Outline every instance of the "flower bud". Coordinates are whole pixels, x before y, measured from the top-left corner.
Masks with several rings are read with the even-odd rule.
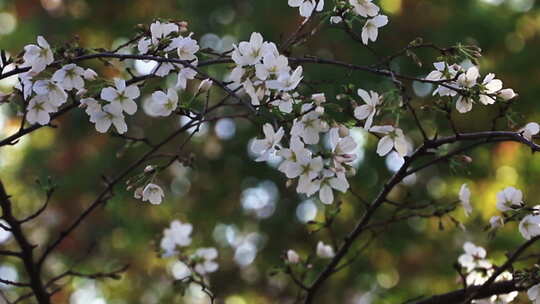
[[[332,246],[324,244],[323,242],[319,241],[317,245],[316,252],[318,257],[321,258],[333,258],[335,254],[334,250],[332,247]]]
[[[501,98],[505,101],[511,100],[512,99],[516,97],[517,95],[514,91],[513,89],[504,89],[500,91],[499,90],[498,96]]]
[[[291,264],[297,264],[300,260],[300,258],[298,254],[293,250],[288,250],[287,253],[287,261]]]
[[[202,93],[206,92],[210,89],[213,84],[213,81],[209,79],[204,79],[200,84],[198,88],[198,92]]]

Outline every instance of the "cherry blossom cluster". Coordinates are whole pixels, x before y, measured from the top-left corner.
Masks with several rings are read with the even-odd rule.
[[[480,75],[478,67],[472,66],[465,70],[460,65],[456,64],[449,65],[447,62],[436,62],[434,65],[435,69],[426,76],[426,80],[440,83],[433,93],[434,95],[456,97],[456,108],[459,113],[466,113],[472,110],[473,103],[479,103],[485,105],[489,105],[494,104],[497,100],[508,101],[518,96],[511,88],[503,89],[503,84],[501,80],[495,78],[493,73],[487,74],[482,81],[479,81]]]
[[[324,8],[324,0],[288,0],[288,5],[291,7],[299,8],[299,12],[302,17],[309,18],[315,11],[317,12],[321,12]]]
[[[51,78],[44,78],[39,74],[54,62],[54,54],[49,44],[43,37],[39,36],[37,45],[27,45],[23,57],[24,61],[20,67],[30,67],[30,71],[19,75],[19,82],[15,87],[22,92],[24,99],[28,101],[26,108],[26,119],[30,124],[38,123],[42,125],[48,124],[50,120],[50,115],[58,111],[59,107],[67,102],[68,94],[72,91],[79,97],[81,106],[85,107],[90,121],[94,123],[97,131],[105,134],[113,125],[119,134],[127,132],[128,127],[125,120],[125,115],[134,115],[138,108],[136,101],[140,96],[140,91],[136,84],[128,85],[123,78],[114,78],[114,86],[107,86],[102,89],[97,100],[94,96],[89,96],[85,86],[85,80],[95,80],[97,75],[92,69],[84,69],[72,63],[66,64],[54,72]],[[166,92],[160,91],[153,92],[150,106],[158,116],[168,116],[178,107],[178,95],[177,90],[186,90],[187,81],[195,78],[197,71],[191,67],[196,67],[198,60],[196,54],[199,49],[197,41],[191,38],[192,33],[184,37],[179,33],[187,31],[186,24],[164,23],[157,21],[151,24],[149,37],[144,36],[138,41],[137,48],[141,55],[147,54],[161,56],[166,59],[173,58],[184,61],[188,64],[175,63],[160,61],[151,73],[155,77],[163,77],[169,75],[173,71],[177,73],[177,80],[175,88],[169,88]],[[207,81],[204,85],[208,86],[212,84]]]
[[[180,25],[173,23],[163,23],[156,21],[150,25],[150,37],[144,37],[140,39],[137,46],[138,50],[141,55],[146,55],[146,54],[163,56],[165,58],[176,58],[188,62],[192,67],[196,67],[198,63],[198,58],[196,55],[200,48],[197,41],[192,38],[193,32],[186,36],[180,34],[187,31],[187,25],[184,21]],[[164,77],[175,71],[177,79],[175,88],[185,90],[187,86],[187,81],[195,78],[197,71],[189,66],[182,64],[163,61],[158,63],[151,73],[159,77]],[[167,108],[165,104],[160,106]]]
[[[280,145],[285,132],[282,126],[277,132],[269,123],[262,126],[266,138],[254,140],[251,147],[252,151],[259,155],[256,161],[267,161],[271,155],[278,154],[283,160],[277,169],[285,174],[287,178],[297,182],[296,192],[311,196],[318,192],[320,200],[326,204],[331,204],[334,200],[333,189],[345,193],[349,187],[346,175],[355,172],[350,166],[351,162],[356,158],[354,151],[357,145],[354,140],[349,134],[349,130],[343,126],[330,128],[326,122],[321,119],[321,112],[312,111],[294,120],[290,133],[289,146]],[[314,152],[321,149],[321,133],[325,133],[329,138],[329,150]],[[313,104],[304,104],[303,109],[313,108]]]
[[[269,122],[263,126],[265,138],[254,140],[251,148],[254,153],[258,155],[256,161],[267,161],[274,155],[281,157],[282,161],[278,168],[289,179],[297,182],[296,192],[310,196],[319,193],[319,199],[326,204],[331,204],[334,200],[334,190],[346,192],[349,187],[347,176],[356,174],[351,164],[356,158],[355,151],[357,144],[349,134],[349,129],[343,125],[337,124],[333,127],[328,126],[333,122],[327,122],[324,115],[326,98],[323,93],[311,95],[309,102],[305,98],[300,108],[299,117],[293,120],[290,132],[286,134],[285,128],[281,126],[276,130]],[[359,121],[364,121],[364,129],[380,137],[376,152],[383,157],[394,149],[400,157],[405,157],[409,150],[409,144],[402,130],[392,125],[373,126],[373,122],[379,113],[384,99],[377,93],[372,91],[369,93],[362,89],[358,89],[357,94],[366,104],[354,107],[354,117]],[[328,138],[328,144],[326,148],[322,143],[322,138]],[[288,145],[281,142],[285,136],[288,140]]]
[[[287,57],[280,54],[275,43],[265,41],[260,33],[255,32],[251,34],[249,41],[242,41],[237,45],[233,45],[234,49],[231,55],[232,59],[236,65],[229,76],[230,81],[232,81],[231,87],[236,88],[242,87],[245,92],[249,97],[252,105],[257,107],[263,105],[269,104],[278,108],[281,112],[290,113],[295,102],[295,94],[288,93],[296,89],[302,79],[303,68],[300,65],[293,70],[290,65]]]
[[[527,207],[523,200],[523,195],[522,191],[513,187],[508,187],[497,193],[497,197],[496,206],[498,210],[502,212],[502,216],[495,216],[490,219],[490,223],[493,228],[498,228],[503,226],[507,222],[513,220],[520,219],[519,225],[518,227],[521,234],[525,239],[529,240],[534,237],[540,235],[540,206],[535,206],[531,208]]]
[[[270,116],[261,128],[265,137],[253,139],[250,149],[256,156],[256,162],[279,160],[277,169],[286,176],[288,185],[295,185],[297,193],[308,197],[317,196],[322,203],[329,205],[333,203],[337,192],[346,193],[350,186],[348,178],[356,174],[353,164],[356,158],[357,143],[350,134],[350,126],[357,126],[378,138],[376,153],[383,158],[393,151],[403,159],[410,153],[412,145],[400,127],[399,118],[384,114],[389,102],[388,95],[360,88],[349,94],[351,111],[345,113],[354,118],[352,125],[337,121],[326,112],[329,107],[325,93],[302,94],[300,88],[304,77],[302,65],[289,64],[291,60],[280,51],[274,42],[266,41],[260,33],[253,32],[248,40],[234,45],[230,57],[234,65],[225,85],[213,78],[201,81],[195,96],[208,91],[215,81],[227,91],[243,93],[249,101],[250,110]],[[135,79],[127,80],[118,75],[111,84],[99,79],[93,70],[81,67],[66,58],[55,61],[55,53],[46,40],[39,35],[36,45],[27,45],[19,68],[29,68],[28,72],[20,74],[16,89],[20,91],[24,102],[24,119],[31,124],[47,125],[55,113],[72,98],[74,104],[83,108],[98,132],[107,133],[113,125],[117,133],[123,134],[128,131],[127,117],[137,114],[141,92]],[[187,89],[188,81],[195,79],[197,75],[199,44],[188,31],[187,24],[156,21],[148,29],[129,44],[140,57],[156,63],[149,76],[161,78],[175,73],[176,85],[151,92],[149,108],[155,116],[165,117],[183,112],[179,110],[179,92]],[[491,72],[482,79],[477,66],[465,68],[458,64],[442,61],[434,63],[435,69],[420,81],[436,85],[433,95],[450,98],[459,113],[466,113],[472,110],[473,104],[491,105],[499,101],[509,101],[517,96],[513,89],[503,87],[503,83]],[[217,271],[218,251],[214,247],[191,249],[193,225],[175,220],[164,230],[160,245],[163,257],[178,257],[182,279],[196,276],[204,280],[207,274]],[[527,240],[540,235],[540,206],[526,207],[521,190],[509,186],[497,194],[496,208],[503,214],[491,218],[490,223],[493,232],[502,227],[509,221],[519,221],[519,232]],[[326,15],[333,25],[359,19],[365,20],[361,35],[362,44],[377,41],[378,29],[388,23],[387,16],[380,14],[381,9],[371,0],[336,1],[334,9]],[[496,270],[486,258],[485,249],[468,242],[463,245],[464,253],[457,260],[465,271],[466,285],[482,285]],[[127,190],[134,191],[134,197],[154,205],[160,205],[165,195],[156,178],[160,168],[147,166],[142,173],[128,180]],[[302,17],[308,18],[324,9],[324,0],[288,0],[289,6],[298,8]],[[459,193],[459,199],[468,217],[472,213],[471,192],[467,184],[462,184]],[[335,247],[318,241],[315,251],[320,259],[336,258]],[[517,131],[529,143],[540,131],[540,124],[529,123]],[[510,303],[517,295],[517,291],[503,295],[496,295],[486,300],[478,300],[473,303]],[[284,257],[288,264],[298,264],[304,261],[294,250],[288,250]],[[529,288],[528,295],[531,300],[540,303],[540,284]],[[513,280],[513,274],[504,271],[496,280]],[[89,89],[88,82],[95,82],[98,91]],[[345,100],[338,95],[337,100]]]
[[[179,258],[179,262],[181,266],[183,275],[174,275],[179,279],[184,279],[193,275],[198,275],[203,277],[209,273],[217,271],[219,267],[218,263],[215,261],[218,256],[218,252],[216,248],[212,247],[207,247],[195,249],[190,255],[186,253],[186,247],[190,246],[192,242],[191,234],[193,229],[192,225],[188,223],[183,223],[177,219],[171,222],[170,227],[165,229],[163,232],[163,236],[160,242],[160,246],[163,251],[162,257],[171,257],[175,256]]]
[[[380,7],[373,3],[372,0],[349,0],[347,1],[336,1],[336,4],[332,11],[332,15],[330,18],[330,22],[334,24],[342,23],[344,19],[349,20],[355,20],[359,17],[363,18],[365,21],[363,25],[361,36],[363,44],[367,45],[370,41],[375,42],[378,37],[378,32],[380,28],[388,24],[388,17],[379,13],[380,11]],[[288,0],[288,4],[290,7],[299,8],[300,15],[305,18],[310,18],[313,13],[323,11],[324,7],[324,0]]]
[[[50,66],[56,66],[53,50],[45,38],[38,36],[36,45],[32,44],[24,47],[23,61],[19,68],[31,68],[28,72],[19,74],[19,81],[15,87],[21,92],[26,104],[24,119],[31,124],[48,125],[52,114],[58,111],[61,106],[66,104],[70,95],[78,99],[80,107],[84,108],[89,117],[89,121],[94,123],[97,131],[103,133],[108,132],[112,125],[119,134],[127,133],[128,128],[125,115],[134,115],[138,109],[137,99],[141,96],[140,90],[136,84],[130,84],[124,79],[115,77],[113,87],[102,80],[97,85],[103,87],[94,97],[85,86],[87,81],[96,80],[98,75],[91,69],[85,69],[73,63],[65,64],[53,72],[51,77],[44,71]],[[151,74],[156,77],[163,77],[175,71],[177,80],[175,88],[169,88],[165,91],[155,91],[151,96],[151,101],[149,106],[154,114],[164,117],[171,115],[178,107],[178,91],[186,89],[188,80],[194,79],[198,72],[194,68],[198,61],[196,54],[199,50],[198,42],[191,38],[192,33],[184,37],[180,34],[187,31],[187,24],[183,22],[179,24],[156,21],[150,25],[150,31],[139,39],[136,47],[140,55],[147,55],[158,56],[165,59],[174,58],[185,62],[186,64],[174,63],[163,61],[158,62]],[[154,204],[160,204],[165,193],[156,183],[146,182],[143,186],[135,188],[135,197]],[[206,79],[199,86],[199,93],[208,91],[212,84],[212,80]]]
[[[25,51],[23,57],[23,62],[20,66],[21,68],[30,67],[29,71],[25,73],[19,74],[19,81],[16,85],[15,88],[22,92],[24,100],[27,101],[25,112],[25,119],[32,124],[36,124],[45,125],[49,123],[51,114],[57,112],[59,108],[67,102],[68,98],[68,93],[74,91],[77,95],[81,95],[85,93],[85,80],[94,80],[98,75],[91,69],[84,69],[72,63],[65,65],[53,73],[51,77],[44,75],[43,71],[54,62],[54,54],[48,42],[42,36],[38,36],[37,41],[37,45],[31,44],[24,47]]]
[[[527,207],[523,200],[523,195],[522,191],[514,187],[510,186],[505,188],[497,193],[496,198],[496,208],[503,213],[501,215],[497,215],[490,218],[490,225],[493,230],[503,227],[506,222],[520,220],[518,228],[521,234],[525,239],[529,240],[534,237],[540,235],[540,206]],[[461,203],[464,208],[467,215],[470,215],[472,211],[472,207],[470,201],[471,192],[466,184],[463,184],[460,189],[459,194],[459,198]],[[534,122],[527,125],[535,124]]]
[[[474,285],[482,285],[488,280],[495,270],[491,262],[486,259],[486,251],[485,249],[470,242],[466,242],[463,246],[464,253],[458,257],[458,262],[459,264],[465,272],[465,278],[467,286]],[[518,295],[518,291],[514,291],[507,294],[494,295],[487,299],[476,300],[471,303],[484,304],[491,304],[498,303],[500,304],[512,302]],[[513,279],[512,273],[505,271],[495,279],[496,282],[501,281],[509,281]]]
[[[154,205],[160,205],[164,196],[164,192],[162,188],[154,182],[156,178],[158,171],[154,166],[149,165],[145,167],[144,172],[132,178],[127,181],[128,186],[127,189],[128,191],[135,187],[134,196],[136,199],[140,199],[144,202],[147,201]]]

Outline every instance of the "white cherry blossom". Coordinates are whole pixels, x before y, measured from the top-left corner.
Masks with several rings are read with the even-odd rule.
[[[333,171],[326,169],[322,171],[322,178],[315,180],[316,187],[320,188],[319,193],[319,198],[323,204],[332,204],[334,200],[333,189],[340,191],[340,192],[345,193],[349,187],[349,184],[346,178],[344,173],[340,173],[336,175]]]
[[[457,82],[461,87],[470,88],[471,88],[477,84],[477,81],[480,76],[478,68],[475,66],[471,66],[473,67],[468,68],[466,72],[461,74],[458,78]]]
[[[518,227],[520,232],[525,239],[529,240],[534,237],[540,235],[540,215],[533,215],[529,214],[524,217],[520,222]]]
[[[156,75],[156,76],[160,77],[164,77],[170,74],[171,72],[172,71],[182,67],[182,65],[177,63],[167,62],[159,62],[151,72],[150,74]],[[169,58],[168,54],[165,54],[164,58]]]
[[[301,16],[307,18],[311,16],[314,11],[315,11],[319,12],[323,10],[324,6],[324,0],[288,0],[288,5],[291,7],[298,7]]]
[[[177,77],[176,88],[178,88],[184,91],[187,87],[187,80],[193,80],[197,74],[198,73],[194,70],[190,68],[183,68],[178,72]]]
[[[472,66],[464,73],[459,76],[457,82],[461,87],[466,88],[471,88],[477,85],[477,80],[480,75],[477,66]],[[459,113],[466,113],[472,110],[473,99],[469,96],[464,96],[460,95],[456,102],[456,108]]]
[[[142,192],[142,200],[144,201],[148,201],[152,204],[156,205],[161,204],[164,194],[163,190],[157,185],[152,183],[148,183],[144,188]]]
[[[93,98],[82,98],[80,102],[80,107],[82,107],[86,108],[85,112],[92,118],[96,113],[101,112],[101,106],[97,100]],[[92,121],[90,122],[94,122],[96,121]]]
[[[287,262],[291,264],[296,264],[300,262],[300,258],[296,251],[289,249],[286,254]]]
[[[127,130],[127,125],[125,122],[121,109],[110,104],[109,104],[102,107],[101,111],[95,113],[90,117],[90,121],[95,123],[95,127],[98,132],[103,133],[107,132],[113,124],[119,134],[124,134]]]
[[[361,35],[362,41],[366,46],[370,40],[374,42],[377,40],[378,34],[378,29],[384,26],[388,23],[388,17],[384,15],[377,15],[377,16],[367,20],[363,27]]]
[[[45,95],[37,95],[32,98],[29,102],[27,106],[26,120],[31,124],[37,123],[41,125],[47,125],[50,121],[50,113],[56,112],[57,108],[49,102],[49,98]]]
[[[18,75],[18,80],[14,86],[14,88],[22,92],[23,93],[23,97],[25,100],[29,98],[32,94],[34,82],[33,84],[32,79],[32,73],[30,72],[25,72],[27,73],[22,73]]]
[[[327,245],[321,241],[319,241],[317,245],[316,252],[317,256],[321,258],[329,259],[334,257],[335,255],[334,249],[329,245]]]
[[[269,89],[273,89],[281,91],[291,91],[297,88],[297,87],[303,78],[302,74],[303,70],[302,66],[298,66],[292,73],[285,72],[280,74],[277,79],[273,80],[266,81],[266,85]]]
[[[459,96],[456,102],[456,108],[459,113],[466,113],[472,110],[473,101],[472,99],[467,97]]]
[[[171,272],[173,276],[176,280],[181,280],[179,281],[185,280],[192,276],[192,272],[188,265],[187,265],[181,261],[175,261],[171,268]]]
[[[183,247],[191,245],[192,240],[190,235],[193,229],[192,225],[188,223],[183,223],[179,220],[175,220],[171,222],[170,227],[165,229],[163,233],[163,238],[161,239],[160,246],[164,251],[163,257],[167,257],[172,256],[178,253],[176,249],[178,247]]]
[[[517,208],[520,208],[524,206],[523,200],[523,196],[522,191],[517,189],[513,187],[508,187],[497,193],[497,200],[496,205],[497,209],[503,212],[514,210]]]
[[[281,140],[284,134],[284,130],[281,126],[276,132],[271,124],[267,123],[263,126],[263,130],[265,137],[264,139],[255,139],[251,147],[252,151],[259,156],[255,161],[267,161],[271,155],[275,153],[276,146],[279,146]]]
[[[267,52],[263,57],[262,63],[258,63],[255,65],[256,71],[256,76],[261,80],[265,80],[272,76],[277,76],[285,73],[289,73],[290,69],[288,62],[288,58],[282,55],[276,54],[272,52]]]
[[[472,207],[470,201],[470,197],[471,193],[467,185],[468,184],[462,184],[462,185],[459,192],[459,199],[465,211],[465,213],[468,217],[472,212]]]
[[[450,65],[443,61],[440,62],[436,62],[432,65],[436,68],[426,76],[426,80],[435,81],[443,81],[447,86],[446,86],[440,85],[433,91],[433,95],[437,94],[441,96],[453,96],[457,95],[457,91],[448,88],[453,86],[458,87],[458,84],[454,81],[450,81],[455,78],[458,72],[462,71],[462,67],[456,64]]]
[[[297,188],[297,192],[306,194],[308,196],[312,195],[320,189],[320,183],[314,182],[314,178],[318,177],[323,168],[323,160],[321,156],[313,158],[309,154],[309,158],[303,158],[307,154],[299,154],[299,156],[303,157],[298,159],[298,164],[300,167],[300,172]]]
[[[280,111],[284,113],[291,113],[293,109],[293,106],[296,102],[295,98],[290,94],[288,93],[282,93],[280,97],[275,100],[274,100],[270,103],[274,106],[277,106]]]
[[[279,165],[278,170],[284,173],[290,179],[298,177],[302,173],[301,160],[305,161],[311,158],[311,151],[305,148],[304,144],[298,136],[292,136],[290,142],[289,148],[280,149],[277,153],[280,156],[284,158],[283,162]]]
[[[42,36],[38,36],[37,41],[38,45],[31,44],[24,47],[25,51],[23,58],[24,61],[23,66],[26,67],[31,67],[31,72],[36,74],[42,71],[50,64],[54,61],[53,53],[48,43]]]
[[[458,258],[458,262],[461,266],[466,268],[468,272],[469,272],[476,268],[487,268],[491,267],[491,264],[485,260],[486,256],[486,251],[483,247],[477,246],[471,242],[466,242],[463,247],[465,253]]]
[[[366,104],[359,106],[354,109],[354,115],[356,119],[361,120],[366,120],[364,127],[368,131],[372,125],[373,119],[377,112],[377,106],[382,105],[382,99],[379,94],[371,90],[369,95],[365,90],[357,89],[357,94],[363,99]]]
[[[214,260],[218,257],[218,252],[215,248],[211,247],[209,248],[201,248],[197,249],[195,253],[193,254],[192,258],[198,261],[194,266],[195,271],[201,275],[205,275],[205,274],[214,272],[218,270],[219,266]]]
[[[399,155],[399,156],[403,157],[407,154],[408,150],[408,145],[402,130],[389,125],[383,126],[374,126],[370,128],[370,132],[378,133],[386,135],[379,140],[377,148],[377,152],[379,156],[383,156],[389,153],[394,148]]]
[[[320,119],[321,114],[312,110],[310,113],[304,114],[300,120],[295,119],[290,133],[294,136],[298,136],[302,138],[306,144],[317,144],[320,139],[319,133],[323,132],[327,132],[328,128],[328,124]]]
[[[195,54],[199,51],[200,48],[197,41],[193,39],[189,36],[190,37],[178,37],[172,40],[171,44],[168,49],[176,49],[179,59],[189,61],[196,60],[197,58]]]
[[[533,141],[533,136],[537,135],[540,131],[540,125],[534,122],[531,122],[527,124],[517,132],[521,133],[524,138],[530,141]]]
[[[540,304],[540,284],[536,284],[528,289],[527,292],[528,299],[531,300],[533,304]]]
[[[143,38],[139,40],[137,47],[140,54],[144,54],[148,53],[149,49],[152,44],[152,43],[151,39],[145,38]]]
[[[332,128],[329,132],[329,136],[330,148],[332,152],[332,157],[336,168],[342,168],[342,164],[348,164],[356,159],[355,149],[358,147],[353,137],[351,136],[340,137],[339,128]]]
[[[232,58],[235,63],[240,66],[253,65],[258,64],[265,52],[268,47],[268,43],[264,42],[262,35],[259,33],[255,32],[251,34],[249,43],[245,41],[240,42],[238,46],[233,45],[234,50],[231,55]]]
[[[502,217],[500,216],[492,216],[489,221],[491,229],[496,229],[500,227],[504,226],[504,221]]]
[[[67,100],[68,95],[60,85],[54,81],[50,80],[39,80],[34,83],[33,88],[34,92],[39,95],[43,95],[48,97],[48,102],[56,107],[58,107],[65,103]]]
[[[236,66],[227,77],[227,80],[230,81],[234,82],[234,83],[239,85],[242,83],[242,79],[245,74],[246,71],[247,70],[240,66]]]
[[[373,3],[372,4],[372,0],[349,0],[349,3],[353,6],[353,10],[356,14],[361,16],[365,18],[370,17],[374,17],[379,13],[380,9],[378,6]]]
[[[496,99],[490,95],[496,95],[496,93],[502,89],[503,84],[501,80],[497,79],[495,79],[495,75],[493,73],[489,73],[484,79],[482,83],[482,94],[480,94],[480,102],[485,105],[491,104],[495,103]]]
[[[137,105],[134,100],[140,96],[139,88],[135,85],[131,85],[126,87],[126,83],[124,79],[114,78],[115,88],[111,87],[107,87],[101,90],[101,99],[109,101],[111,106],[115,107],[121,111],[125,112],[129,115],[133,115],[137,110]]]
[[[174,111],[175,111],[178,105],[178,95],[176,90],[169,88],[166,93],[162,91],[157,91],[152,94],[152,101],[151,106],[153,111],[156,115],[165,117],[170,115]]]
[[[155,22],[151,24],[150,28],[152,43],[156,44],[162,39],[166,37],[170,34],[179,30],[178,25],[171,23],[165,22],[167,23],[162,23],[159,21],[155,21]]]
[[[260,105],[260,101],[264,98],[264,89],[261,87],[255,88],[251,80],[249,79],[248,79],[242,84],[245,92],[250,98],[251,105],[258,106]]]
[[[161,23],[160,21],[156,21],[150,25],[150,31],[151,37],[150,39],[146,38],[140,39],[138,43],[138,49],[141,54],[146,54],[148,51],[151,45],[157,46],[163,38],[167,37],[170,34],[174,32],[178,32],[179,29],[177,25],[173,23]]]
[[[74,64],[67,64],[60,69],[56,71],[53,75],[51,79],[59,84],[64,90],[69,91],[73,89],[80,90],[84,88],[84,81],[83,77],[85,74],[85,70],[82,68]]]

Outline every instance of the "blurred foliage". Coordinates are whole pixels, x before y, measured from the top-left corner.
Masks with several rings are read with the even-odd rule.
[[[157,250],[162,231],[174,218],[194,223],[194,246],[218,246],[220,270],[211,276],[212,289],[226,304],[249,303],[289,303],[296,291],[285,275],[267,276],[270,268],[281,265],[280,255],[290,247],[305,256],[312,253],[319,239],[329,240],[328,230],[310,234],[308,227],[296,218],[297,207],[304,199],[285,186],[285,177],[267,164],[254,162],[247,153],[247,142],[258,134],[259,126],[238,119],[234,138],[224,139],[216,136],[215,124],[208,125],[206,134],[195,137],[184,156],[194,158],[192,169],[177,165],[159,176],[159,184],[166,186],[166,201],[158,207],[134,200],[131,193],[119,188],[115,197],[63,243],[47,266],[51,277],[71,266],[82,272],[113,270],[127,262],[131,266],[121,281],[104,280],[96,283],[107,303],[199,303],[196,297],[182,298],[173,282],[169,267],[172,261],[158,258]],[[529,150],[514,143],[501,143],[471,151],[472,163],[454,171],[447,163],[423,171],[412,186],[399,185],[390,195],[391,200],[447,205],[456,201],[459,186],[466,181],[472,189],[473,216],[465,218],[461,207],[449,214],[464,222],[465,232],[448,217],[410,220],[386,227],[354,264],[336,274],[319,294],[318,303],[361,303],[361,295],[368,292],[377,303],[400,303],[415,296],[446,292],[461,287],[453,266],[466,239],[487,247],[488,255],[500,263],[505,253],[523,241],[515,225],[508,225],[491,241],[483,230],[490,216],[495,214],[495,192],[512,185],[524,190],[526,203],[534,205],[540,191],[535,185],[540,172],[540,160],[533,158]],[[298,11],[288,7],[285,0],[130,0],[0,0],[0,48],[16,54],[42,34],[56,47],[77,38],[82,46],[109,48],[132,36],[137,24],[148,24],[156,18],[186,20],[203,46],[226,47],[230,42],[247,39],[252,31],[261,32],[267,40],[279,42],[299,23]],[[492,1],[468,0],[385,0],[380,2],[391,23],[381,31],[379,41],[372,45],[379,55],[389,55],[418,37],[443,47],[461,42],[481,46],[484,56],[480,60],[481,71],[494,73],[520,95],[513,109],[518,113],[518,126],[540,118],[538,105],[540,70],[538,63],[540,22],[540,4],[523,0]],[[56,122],[57,129],[43,128],[13,146],[0,149],[0,176],[12,196],[19,214],[25,214],[39,207],[46,195],[35,181],[50,178],[59,186],[48,211],[28,229],[33,239],[41,243],[51,239],[91,202],[102,188],[101,175],[112,176],[145,152],[144,145],[127,147],[122,139],[96,133],[82,111],[76,111]],[[361,64],[374,63],[378,59],[337,28],[327,27],[305,45],[294,50],[293,55],[313,55]],[[325,92],[332,101],[340,86],[351,83],[358,87],[382,91],[393,86],[388,80],[361,72],[350,72],[327,66],[306,66],[306,93]],[[383,160],[374,153],[376,141],[360,135],[365,141],[365,155],[351,184],[355,193],[366,199],[373,198],[391,173]],[[278,188],[275,209],[269,218],[260,218],[242,208],[241,199],[245,189],[258,186],[263,180]],[[260,235],[259,250],[253,263],[242,268],[234,262],[234,251],[223,238],[216,227],[242,234],[255,232]],[[332,233],[338,237],[350,231],[363,209],[358,197],[349,193],[342,197],[342,211],[336,219]],[[177,120],[159,121],[140,112],[133,118],[138,124],[130,132],[159,140],[177,127]],[[470,113],[453,117],[461,130],[484,130],[498,112],[496,105],[490,107],[478,106]],[[393,64],[403,74],[422,76],[431,71],[436,55],[431,49],[416,52],[424,64],[420,68],[409,58],[401,58]],[[2,138],[15,131],[21,122],[7,106],[2,106],[0,120]],[[54,303],[68,303],[70,295],[87,282],[74,280],[54,296]],[[427,123],[429,135],[434,135],[442,120],[436,113],[427,110],[419,115]],[[213,75],[223,76],[227,69],[223,66],[208,69]],[[113,67],[97,68],[100,73],[111,76],[118,73]],[[318,221],[324,218],[324,206],[318,204]],[[149,93],[160,83],[151,83],[142,91]],[[381,221],[392,207],[377,213]],[[173,153],[183,139],[169,147]],[[417,98],[413,104],[433,101]],[[2,90],[10,90],[9,85],[2,82]],[[499,127],[506,128],[506,122],[501,119]],[[12,241],[2,247],[15,246]],[[14,262],[6,259],[0,265]]]

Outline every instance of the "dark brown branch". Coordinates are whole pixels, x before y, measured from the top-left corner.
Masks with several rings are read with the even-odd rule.
[[[35,246],[30,243],[23,232],[20,222],[13,215],[11,202],[2,182],[0,180],[0,207],[2,208],[3,218],[9,225],[13,236],[21,250],[20,257],[23,260],[24,268],[29,279],[30,280],[28,284],[37,300],[41,304],[50,304],[50,296],[47,292],[41,278],[41,271],[35,262],[33,251]]]
[[[21,257],[21,253],[19,252],[12,251],[6,250],[0,250],[0,255],[4,256]]]
[[[468,293],[473,292],[478,292],[473,299],[478,299],[487,298],[494,295],[506,294],[515,291],[522,291],[526,289],[525,287],[516,284],[518,281],[504,281],[502,282],[497,282],[490,285],[489,288],[483,289],[482,290],[482,286],[471,286],[466,289],[462,289],[447,293],[433,296],[413,303],[418,304],[455,304],[460,303],[466,299]],[[412,303],[411,301],[406,303]]]
[[[8,280],[7,280],[0,278],[0,283],[7,285],[9,285],[19,287],[30,287],[32,286],[28,283],[16,282]]]
[[[507,260],[502,266],[496,268],[495,272],[488,279],[479,289],[471,291],[467,290],[467,296],[463,303],[463,304],[468,303],[472,300],[476,298],[476,296],[485,290],[489,289],[490,285],[494,283],[498,276],[511,267],[513,263],[517,260],[522,253],[533,244],[540,239],[540,236],[536,236],[521,245]]]

